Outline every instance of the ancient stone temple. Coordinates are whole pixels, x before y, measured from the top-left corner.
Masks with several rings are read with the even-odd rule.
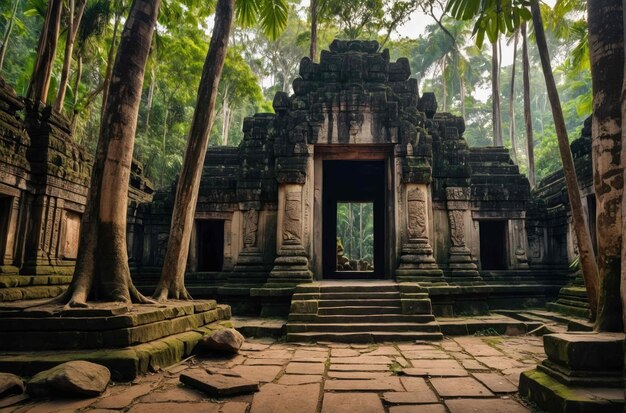
[[[434,94],[419,91],[406,58],[391,63],[388,50],[381,51],[377,42],[335,40],[317,64],[304,57],[293,85],[294,95],[278,92],[273,101],[275,113],[254,115],[244,121],[244,139],[238,147],[212,147],[207,153],[195,218],[186,282],[193,297],[216,298],[233,306],[235,314],[287,315],[292,301],[312,300],[311,290],[296,292],[296,285],[317,286],[320,281],[357,279],[382,300],[386,289],[399,300],[417,299],[413,310],[436,315],[483,314],[495,310],[541,307],[552,301],[557,309],[583,315],[587,313],[584,289],[569,266],[576,256],[562,173],[548,176],[531,195],[528,182],[503,147],[469,148],[464,138],[465,122],[459,116],[438,112]],[[49,284],[67,284],[70,277],[49,277],[72,272],[91,165],[89,153],[71,138],[68,122],[45,108],[32,107],[3,84],[0,90],[0,206],[0,273],[31,276],[12,280],[0,290],[4,301],[58,294]],[[174,191],[156,192],[143,176],[141,165],[135,162],[129,190],[128,245],[130,264],[136,284],[149,294],[158,278],[168,238]],[[594,223],[594,201],[591,183],[589,138],[585,134],[572,145],[591,227]],[[353,211],[370,213],[368,246],[349,245],[342,227],[342,215]],[[24,295],[22,285],[49,285],[34,295]],[[420,283],[417,291],[400,293],[399,283]],[[347,286],[349,295],[359,288]],[[388,304],[401,308],[400,301]]]
[[[466,127],[463,118],[447,113],[438,113],[434,93],[420,93],[406,58],[391,63],[388,50],[381,51],[377,42],[335,40],[317,64],[305,57],[300,63],[300,75],[293,83],[294,95],[278,92],[273,100],[274,114],[257,114],[244,121],[244,141],[237,147],[218,147],[208,150],[196,214],[187,281],[192,294],[215,296],[233,305],[236,312],[255,314],[286,314],[296,285],[323,281],[355,278],[377,282],[418,282],[427,289],[436,315],[475,314],[497,309],[544,305],[547,300],[554,300],[560,288],[570,280],[568,265],[575,257],[567,214],[551,215],[543,213],[553,200],[544,188],[532,199],[528,182],[511,159],[505,147],[469,148],[463,136]],[[348,202],[369,204],[373,214],[372,251],[369,261],[356,262],[345,256],[338,234],[338,209]],[[143,261],[136,263],[136,280],[147,285],[155,281],[149,269],[159,266],[160,255],[153,253],[166,237],[170,226],[155,217],[167,217],[171,203],[169,194],[157,205],[141,209],[144,231]],[[562,180],[557,185],[560,194],[565,194]]]

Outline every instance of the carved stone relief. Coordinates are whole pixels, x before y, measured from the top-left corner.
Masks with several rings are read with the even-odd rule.
[[[408,231],[409,239],[427,238],[426,198],[424,193],[418,188],[415,188],[408,191],[407,198]]]
[[[258,211],[255,209],[250,209],[244,213],[244,247],[255,247],[257,243],[258,217]]]
[[[459,210],[450,210],[448,214],[450,226],[450,232],[451,242],[453,247],[465,247],[464,228],[463,211]]]
[[[296,192],[286,192],[285,209],[285,213],[282,238],[286,242],[292,244],[300,244],[302,239],[302,234],[301,211],[302,207],[301,200],[301,191]]]

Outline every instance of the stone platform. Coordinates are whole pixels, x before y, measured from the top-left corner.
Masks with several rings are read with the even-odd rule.
[[[540,363],[535,370],[525,372],[521,375],[519,389],[521,396],[527,398],[544,411],[570,413],[623,412],[624,406],[624,334],[610,333],[570,333],[544,335],[544,346],[547,358]]]
[[[66,309],[59,305],[42,305],[33,307],[38,301],[22,301],[0,305],[0,329],[3,333],[0,342],[0,371],[13,372],[27,376],[66,361],[80,359],[100,363],[110,368],[114,380],[131,380],[138,374],[170,365],[191,354],[196,343],[205,334],[222,327],[221,322],[230,318],[230,307],[218,304],[213,300],[197,301],[171,301],[165,304],[124,306],[119,304],[95,303],[88,308]]]
[[[72,276],[54,275],[40,275],[36,276],[14,275],[0,275],[0,303],[22,300],[29,300],[45,298],[51,298],[57,296],[66,290],[71,280]]]

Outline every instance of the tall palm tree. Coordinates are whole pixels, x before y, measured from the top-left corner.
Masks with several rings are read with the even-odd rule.
[[[46,103],[49,90],[53,64],[55,58],[58,41],[63,5],[63,0],[49,0],[47,10],[43,26],[40,34],[37,53],[34,67],[26,97],[34,102],[39,102]]]
[[[592,317],[596,316],[598,301],[598,269],[588,227],[585,218],[576,173],[570,148],[562,110],[553,74],[538,0],[531,0],[530,12],[526,7],[526,0],[513,0],[507,4],[508,8],[504,10],[501,6],[501,2],[496,0],[449,0],[446,9],[457,19],[468,20],[477,17],[474,30],[477,36],[477,43],[482,44],[486,33],[492,43],[499,34],[515,30],[523,21],[532,18],[535,31],[536,42],[538,47],[555,126],[573,220],[574,231],[577,239],[581,265],[587,291]],[[504,27],[501,22],[505,23]]]
[[[79,0],[76,8],[76,0],[69,0],[69,14],[67,17],[67,29],[64,61],[61,73],[61,78],[56,98],[53,107],[57,112],[61,112],[63,108],[68,84],[74,45],[76,39],[87,1],[88,0]]]
[[[0,73],[3,67],[6,54],[8,48],[9,40],[11,36],[13,28],[15,24],[17,11],[19,6],[20,2],[19,0],[13,0],[13,6],[11,10],[11,14],[9,18],[8,22],[5,28],[5,31],[2,42],[2,45],[0,45]]]
[[[202,170],[209,140],[209,133],[213,123],[215,103],[218,91],[219,82],[227,50],[234,14],[242,25],[250,25],[258,23],[269,38],[276,39],[286,26],[288,7],[284,0],[262,0],[260,5],[254,0],[240,0],[235,4],[235,0],[218,0],[215,13],[215,22],[208,52],[203,70],[191,127],[182,167],[178,181],[169,237],[161,276],[153,295],[157,300],[162,301],[172,298],[177,299],[189,299],[190,297],[184,285],[184,278]]]
[[[530,66],[527,42],[527,27],[526,22],[522,22],[520,29],[522,38],[522,65],[523,87],[523,101],[524,113],[525,129],[527,148],[528,177],[532,189],[535,185],[535,173],[534,150],[533,131],[531,111],[530,90]]]

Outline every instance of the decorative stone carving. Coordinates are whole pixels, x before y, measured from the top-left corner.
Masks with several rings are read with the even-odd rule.
[[[409,239],[413,240],[427,237],[427,227],[426,204],[425,194],[418,188],[413,189],[408,191],[407,198],[408,229]]]
[[[522,264],[527,263],[527,259],[526,252],[524,248],[523,243],[522,232],[518,224],[514,224],[515,234],[515,244],[516,242],[515,254],[517,261]]]
[[[460,248],[465,247],[464,226],[463,211],[459,210],[451,210],[448,214],[450,226],[450,236],[451,242],[453,247],[458,247]]]
[[[301,212],[302,208],[301,199],[301,192],[286,192],[285,208],[285,212],[282,239],[286,244],[300,244],[302,239],[302,233]]]
[[[257,242],[258,218],[258,211],[255,209],[250,209],[244,213],[244,247],[250,248],[256,246]]]

